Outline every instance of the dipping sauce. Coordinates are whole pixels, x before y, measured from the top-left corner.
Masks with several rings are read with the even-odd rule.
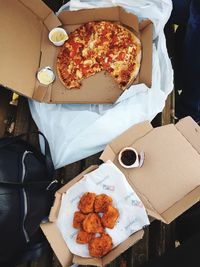
[[[52,83],[54,81],[55,77],[55,76],[52,70],[48,67],[41,69],[37,74],[37,78],[41,84],[48,85]]]
[[[121,155],[121,160],[123,164],[129,166],[134,164],[136,160],[137,157],[135,152],[132,150],[128,150],[128,149],[124,151],[123,151]]]
[[[140,156],[136,150],[132,147],[125,147],[119,152],[118,156],[118,160],[121,166],[125,168],[135,168],[140,166]]]
[[[66,38],[66,34],[63,32],[57,32],[59,31],[55,32],[51,35],[51,40],[54,42],[58,42],[65,39]]]
[[[66,40],[68,39],[68,35],[64,29],[60,28],[57,27],[57,28],[52,29],[49,34],[49,39],[55,46],[59,46],[63,45]]]

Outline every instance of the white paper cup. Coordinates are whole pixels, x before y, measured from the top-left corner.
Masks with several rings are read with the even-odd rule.
[[[52,83],[55,79],[55,75],[53,71],[50,67],[45,67],[38,71],[37,76],[37,78],[41,84],[48,85]]]
[[[118,160],[121,166],[123,166],[125,168],[132,168],[139,167],[140,165],[138,152],[133,148],[131,147],[126,147],[124,148],[120,151],[118,156]],[[129,152],[129,154],[128,154],[125,152]],[[130,164],[128,163],[129,161],[130,163]]]
[[[66,40],[68,39],[68,35],[64,29],[60,28],[56,28],[52,29],[49,33],[49,39],[55,46],[59,46],[63,45]]]

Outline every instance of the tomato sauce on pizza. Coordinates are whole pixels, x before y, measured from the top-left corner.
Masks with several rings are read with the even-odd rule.
[[[69,38],[62,47],[58,55],[57,62],[57,71],[60,79],[64,86],[69,89],[76,88],[80,88],[82,80],[93,75],[98,72],[103,71],[107,71],[114,79],[122,90],[126,88],[128,84],[136,78],[139,72],[141,57],[141,43],[138,37],[133,33],[123,26],[106,21],[102,21],[98,22],[89,22],[83,25],[74,31],[70,33]]]

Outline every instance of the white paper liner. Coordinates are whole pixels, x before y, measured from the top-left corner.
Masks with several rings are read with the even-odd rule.
[[[78,210],[77,206],[81,196],[86,192],[93,192],[97,194],[106,194],[112,197],[113,201],[113,206],[119,210],[119,217],[115,226],[114,229],[110,229],[106,228],[106,232],[112,237],[113,247],[115,247],[126,239],[132,234],[149,224],[148,216],[142,203],[127,181],[124,175],[111,161],[108,161],[99,166],[99,168],[87,174],[78,182],[71,187],[67,192],[62,195],[61,206],[56,223],[69,249],[73,254],[84,257],[89,257],[88,246],[76,243],[76,237],[78,230],[72,227],[74,212]]]

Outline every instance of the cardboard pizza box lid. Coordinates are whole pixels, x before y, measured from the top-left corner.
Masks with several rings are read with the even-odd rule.
[[[107,20],[122,24],[131,29],[140,36],[142,43],[142,58],[140,72],[134,83],[144,83],[149,87],[151,86],[152,68],[152,23],[148,21],[139,24],[136,16],[127,12],[120,7],[102,8],[73,11],[64,11],[60,13],[59,18],[40,0],[28,1],[30,0],[8,0],[6,1],[0,0],[1,5],[0,14],[0,19],[1,25],[0,32],[1,36],[0,49],[1,56],[0,67],[0,84],[18,93],[41,102],[52,103],[114,103],[123,92],[114,80],[108,73],[103,71],[95,74],[95,75],[86,79],[82,83],[81,90],[69,90],[64,87],[57,74],[56,61],[60,48],[53,45],[48,38],[49,31],[54,27],[61,26],[66,29],[68,33],[72,31],[85,22],[97,20]],[[37,71],[48,66],[52,68],[56,77],[55,81],[48,86],[41,85],[37,79]]]
[[[102,258],[85,258],[72,254],[68,248],[56,224],[57,219],[60,207],[62,194],[66,192],[70,187],[81,179],[82,179],[84,175],[94,170],[99,167],[96,165],[92,165],[84,171],[78,175],[72,180],[59,189],[55,194],[55,199],[49,215],[49,222],[41,223],[41,228],[60,262],[63,267],[69,267],[72,263],[84,265],[104,266],[109,263],[125,251],[131,246],[136,243],[142,238],[144,234],[143,230],[138,231],[129,237],[123,242],[116,247],[110,252]]]
[[[0,50],[1,57],[0,64],[0,84],[18,93],[31,98],[33,97],[36,79],[36,73],[40,65],[42,36],[45,31],[48,31],[57,26],[61,25],[59,19],[54,15],[53,11],[40,0],[36,0],[32,1],[28,0],[0,0],[0,37],[1,35]]]
[[[166,223],[169,223],[200,200],[200,175],[199,171],[200,161],[200,127],[190,117],[186,117],[175,125],[169,125],[153,128],[149,122],[141,123],[132,127],[109,144],[100,157],[104,161],[110,159],[124,173],[127,179],[138,195],[141,199],[149,215]],[[141,168],[127,169],[123,168],[119,163],[117,157],[121,149],[128,146],[132,146],[139,152],[144,150],[145,156],[144,164]]]

